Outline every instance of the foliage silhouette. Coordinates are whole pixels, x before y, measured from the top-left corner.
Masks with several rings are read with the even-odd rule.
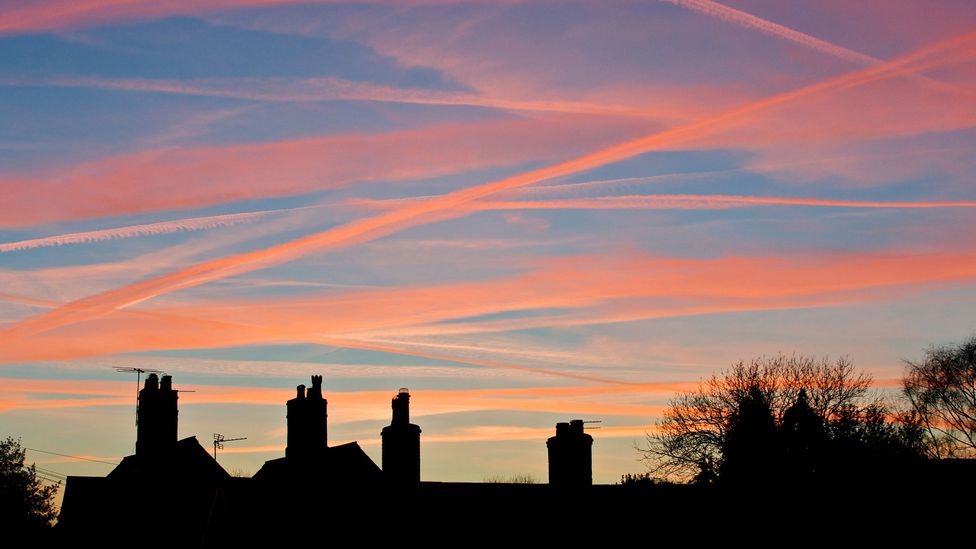
[[[775,357],[761,357],[748,363],[740,362],[702,382],[696,391],[680,394],[672,400],[657,428],[638,449],[652,474],[707,484],[719,480],[728,483],[771,481],[811,482],[814,478],[837,477],[859,469],[850,467],[852,459],[856,463],[916,457],[919,453],[918,432],[912,424],[888,421],[892,415],[880,399],[869,394],[871,376],[856,371],[849,360],[780,355]]]
[[[647,472],[641,473],[629,474],[622,474],[620,484],[624,486],[628,486],[637,488],[642,487],[649,487],[654,485],[656,481],[651,474]]]
[[[35,464],[25,467],[26,450],[21,446],[20,441],[9,436],[0,443],[0,514],[6,525],[4,534],[34,535],[43,534],[50,529],[57,515],[54,499],[60,485],[60,481],[55,485],[44,485],[37,476]]]
[[[730,417],[721,449],[723,458],[719,470],[720,479],[737,482],[770,476],[767,474],[779,465],[781,455],[776,425],[768,398],[758,386],[752,386]]]
[[[535,484],[538,482],[536,478],[530,474],[524,473],[517,473],[508,476],[498,475],[487,476],[482,481],[486,483],[499,484]]]

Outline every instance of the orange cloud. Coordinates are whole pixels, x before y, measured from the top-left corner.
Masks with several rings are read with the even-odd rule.
[[[547,387],[492,389],[431,390],[414,391],[411,405],[414,417],[484,411],[542,412],[599,418],[619,416],[658,418],[666,407],[641,403],[651,399],[667,399],[676,393],[697,389],[698,382],[635,384],[624,386]],[[16,410],[42,410],[132,405],[132,384],[122,382],[67,380],[39,380],[4,378],[4,388],[0,395],[0,413]],[[197,392],[181,394],[180,405],[183,414],[193,414],[193,406],[204,404],[226,404],[282,407],[293,394],[280,388],[252,387],[231,387],[220,385],[177,385],[179,389],[192,389]],[[364,421],[381,421],[389,418],[390,391],[327,392],[331,422],[336,425]],[[440,434],[432,433],[425,436],[425,442],[460,442],[482,440],[512,440],[522,438],[544,438],[552,434],[550,429],[480,426]],[[628,426],[610,422],[593,433],[595,437],[622,437],[639,436],[653,429],[652,425]],[[251,448],[238,446],[237,452],[262,452],[282,449],[265,445]],[[114,397],[71,398],[72,395],[88,396],[118,394]],[[50,398],[52,395],[67,395],[67,398]]]
[[[219,230],[204,237],[190,238],[177,244],[124,259],[99,263],[44,267],[30,270],[0,269],[0,285],[6,294],[16,294],[24,304],[23,298],[40,300],[36,305],[45,306],[44,301],[69,301],[130,282],[173,270],[177,266],[191,264],[203,257],[210,257],[222,250],[259,237],[266,237],[289,231],[301,230],[321,218],[322,210],[317,206],[292,209],[285,214],[270,215],[262,220],[258,218],[236,226],[231,230]],[[88,233],[79,233],[50,237],[56,239],[62,236],[72,239],[84,236],[118,236],[140,230],[146,226],[129,226]],[[174,220],[176,226],[188,220]],[[166,228],[172,228],[169,222],[162,222]],[[53,303],[58,306],[64,303]]]
[[[266,248],[197,264],[174,272],[71,302],[48,313],[22,321],[0,332],[0,346],[7,346],[12,341],[62,326],[93,319],[166,293],[203,284],[226,277],[266,268],[296,259],[310,253],[340,248],[393,233],[408,227],[429,222],[429,218],[452,212],[462,206],[507,190],[517,189],[545,180],[580,172],[667,146],[671,146],[743,123],[762,111],[817,94],[853,87],[914,71],[926,70],[976,54],[971,46],[976,33],[970,33],[922,49],[889,62],[830,79],[754,102],[736,109],[686,125],[655,133],[569,160],[480,185],[463,189],[430,199],[409,203],[398,209],[358,220],[321,232]]]
[[[725,21],[740,26],[753,29],[775,37],[790,41],[837,58],[863,65],[868,65],[882,62],[877,59],[852,50],[755,16],[751,14],[708,0],[663,0]]]
[[[38,0],[5,10],[5,18],[0,23],[0,34],[9,34],[68,29],[106,23],[167,17],[177,15],[198,15],[216,11],[243,8],[304,4],[348,4],[347,0],[135,0]],[[465,0],[371,0],[372,3],[427,5],[450,4],[459,3]]]
[[[171,80],[72,77],[40,80],[5,80],[0,83],[9,86],[43,86],[99,89],[117,91],[148,92],[213,97],[221,97],[270,102],[363,101],[428,105],[473,106],[515,111],[530,111],[647,117],[652,113],[630,106],[554,99],[540,100],[509,98],[472,93],[430,89],[398,88],[329,77],[303,78],[250,78]]]
[[[322,335],[312,323],[301,329],[271,324],[257,325],[240,323],[236,320],[217,320],[142,311],[121,311],[114,316],[98,319],[66,332],[58,331],[41,336],[45,343],[39,343],[35,337],[0,351],[0,363],[46,359],[66,359],[150,349],[206,348],[233,345],[246,345],[262,342],[299,341],[346,348],[361,349],[492,368],[606,384],[621,384],[625,382],[603,376],[521,365],[516,363],[445,354],[376,342],[335,338]]]
[[[662,0],[724,21],[728,23],[758,31],[846,61],[860,65],[871,65],[882,64],[882,60],[810,35],[740,10],[709,0]],[[967,95],[972,95],[971,91],[963,87],[931,78],[921,74],[906,74],[920,82],[935,88]]]
[[[646,256],[611,257],[583,256],[540,261],[535,270],[517,276],[484,281],[421,287],[365,289],[318,297],[309,295],[265,301],[222,302],[218,303],[195,302],[187,307],[153,309],[159,313],[183,315],[191,311],[195,317],[226,320],[250,311],[284,329],[295,329],[311,324],[324,333],[339,334],[365,330],[388,331],[407,326],[503,312],[549,308],[583,308],[609,301],[642,298],[679,298],[702,299],[707,306],[709,300],[744,298],[757,299],[822,295],[904,285],[969,280],[976,276],[976,254],[966,252],[917,254],[892,252],[825,255],[810,257],[730,257],[710,259],[692,259]],[[329,319],[321,319],[321,310],[332,311]]]
[[[6,198],[0,206],[0,226],[7,227],[172,209],[197,208],[229,201],[298,194],[337,188],[357,182],[397,180],[445,175],[480,168],[516,165],[526,162],[565,157],[636,131],[633,122],[585,116],[550,116],[546,118],[493,120],[398,131],[374,135],[351,134],[255,144],[152,150],[93,161],[64,171],[30,179],[22,176],[0,178],[0,192]],[[38,194],[49,198],[42,202],[36,200]],[[369,166],[368,175],[364,174],[363,166]]]
[[[552,387],[492,389],[429,390],[415,391],[411,411],[417,416],[493,410],[531,411],[600,416],[654,416],[660,413],[661,406],[628,402],[628,400],[646,400],[652,397],[661,398],[688,384],[636,384],[624,386]],[[0,395],[0,411],[23,409],[57,409],[71,407],[108,406],[132,406],[132,384],[120,382],[63,380],[36,380],[5,378],[3,391]],[[178,385],[177,389],[192,389],[197,392],[180,395],[180,405],[185,414],[189,407],[202,404],[237,404],[257,406],[281,406],[293,396],[292,392],[278,388],[252,387],[232,387],[220,385]],[[359,391],[355,392],[327,392],[326,396],[334,413],[330,413],[330,420],[340,423],[388,419],[390,391]],[[82,396],[117,395],[110,398],[70,398],[75,395]],[[66,395],[68,398],[50,398],[51,395]]]
[[[976,208],[976,201],[906,202],[864,201],[806,198],[717,195],[663,194],[659,195],[635,195],[595,197],[572,199],[502,201],[477,201],[465,207],[473,211],[496,210],[542,209],[685,209],[700,210],[763,206],[796,206],[819,207],[900,209],[961,208]],[[353,203],[370,207],[388,208],[404,202],[400,200],[358,200]]]
[[[361,289],[323,295],[307,294],[270,300],[196,301],[184,304],[116,312],[78,324],[10,341],[0,349],[0,362],[79,357],[152,350],[214,347],[282,342],[303,342],[376,351],[604,383],[618,383],[620,379],[563,369],[532,367],[517,363],[524,360],[565,363],[568,357],[542,355],[536,350],[473,348],[442,342],[409,339],[416,336],[453,335],[741,311],[841,305],[882,298],[935,286],[976,281],[976,254],[947,252],[918,254],[884,253],[776,258],[731,257],[712,259],[690,259],[631,256],[625,258],[583,257],[548,260],[529,273],[491,280],[424,287]],[[538,316],[458,322],[467,317],[552,308],[563,312]],[[510,356],[506,361],[482,357]]]

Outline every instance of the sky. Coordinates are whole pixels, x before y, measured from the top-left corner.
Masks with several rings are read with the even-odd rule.
[[[310,375],[323,374],[331,445],[355,440],[379,464],[379,431],[390,421],[390,400],[401,386],[411,390],[412,420],[422,427],[422,479],[471,482],[522,474],[547,479],[545,440],[560,420],[594,420],[593,481],[606,484],[645,469],[637,450],[673,396],[737,362],[783,353],[849,359],[889,393],[897,388],[906,360],[919,360],[929,346],[961,341],[976,331],[976,129],[976,5],[968,0],[808,1],[613,0],[579,1],[0,0],[0,435],[20,437],[30,460],[55,475],[103,475],[134,448],[135,377],[114,368],[153,368],[171,374],[180,393],[180,438],[194,436],[209,449],[215,432],[235,439],[217,457],[226,470],[248,475],[285,451],[285,402]]]

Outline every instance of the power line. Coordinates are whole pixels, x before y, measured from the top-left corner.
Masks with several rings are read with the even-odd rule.
[[[52,479],[47,477],[40,474],[38,474],[34,475],[42,481],[57,485],[61,484],[63,481],[59,479],[57,480]]]
[[[39,471],[34,471],[34,476],[42,476],[47,479],[52,480],[68,480],[68,477],[64,477],[50,473]]]
[[[66,479],[67,475],[56,471],[40,467],[34,466],[35,470],[43,473],[49,476],[56,477],[61,477]]]
[[[118,463],[89,458],[64,454],[42,450],[24,447],[25,450],[47,454],[93,462],[106,464],[109,465],[118,465]]]

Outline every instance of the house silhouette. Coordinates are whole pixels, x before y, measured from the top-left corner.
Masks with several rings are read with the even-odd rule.
[[[653,529],[684,532],[703,542],[800,531],[807,532],[822,509],[858,494],[871,493],[878,502],[901,497],[927,501],[948,496],[951,489],[971,490],[974,483],[972,460],[932,462],[900,472],[914,483],[892,482],[889,475],[853,484],[826,484],[826,488],[778,486],[782,493],[769,493],[769,484],[742,484],[738,490],[723,490],[720,484],[623,483],[616,485],[592,485],[592,437],[584,432],[581,419],[557,424],[555,436],[548,438],[549,484],[434,482],[420,479],[421,428],[409,421],[410,392],[402,388],[392,399],[392,420],[382,431],[382,469],[354,442],[333,446],[327,444],[327,405],[320,376],[312,376],[311,387],[298,386],[295,397],[287,402],[287,445],[283,457],[269,460],[252,478],[231,477],[193,436],[177,440],[178,394],[170,377],[151,374],[140,393],[136,451],[105,477],[69,476],[56,533],[62,544],[79,542],[104,547],[312,547],[333,543],[458,545],[530,543],[557,546],[584,543],[582,532],[599,529],[595,541],[601,545],[644,542]],[[790,415],[798,433],[804,431],[804,401]],[[865,508],[868,517],[874,509],[879,519],[885,507]],[[784,494],[788,504],[769,505]]]
[[[354,442],[329,447],[327,440],[328,403],[322,391],[322,376],[312,376],[310,387],[299,385],[294,398],[287,401],[287,444],[284,457],[269,460],[251,478],[231,477],[193,436],[178,441],[178,393],[170,376],[149,375],[139,396],[136,454],[127,457],[106,477],[69,476],[57,529],[68,539],[97,541],[103,546],[170,547],[174,546],[245,547],[282,539],[315,541],[322,533],[315,525],[340,524],[347,528],[373,528],[380,515],[386,526],[405,526],[435,515],[445,529],[463,529],[501,512],[534,512],[573,501],[575,496],[591,498],[593,489],[619,490],[620,486],[591,487],[591,436],[584,434],[582,420],[558,424],[556,435],[548,440],[549,460],[555,468],[549,484],[422,482],[420,477],[421,427],[410,422],[410,392],[401,388],[393,398],[391,424],[382,429],[382,469]]]

